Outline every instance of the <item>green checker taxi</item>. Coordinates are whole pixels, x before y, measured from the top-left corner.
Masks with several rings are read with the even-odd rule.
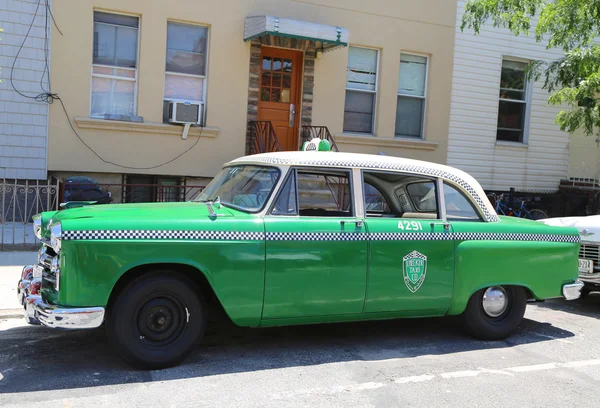
[[[578,279],[579,232],[576,228],[550,226],[529,220],[498,216],[478,182],[465,172],[447,166],[395,157],[319,151],[264,153],[229,161],[203,192],[190,202],[104,205],[83,205],[35,216],[34,231],[42,241],[38,264],[24,267],[18,291],[28,322],[58,329],[90,329],[104,325],[114,348],[126,362],[140,368],[160,368],[178,364],[199,344],[210,316],[224,314],[237,326],[260,327],[398,318],[461,315],[468,332],[479,339],[496,340],[512,335],[522,321],[527,303],[553,298],[578,299],[583,284]]]

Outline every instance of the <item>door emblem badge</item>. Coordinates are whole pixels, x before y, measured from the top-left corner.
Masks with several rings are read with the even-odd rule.
[[[403,275],[404,281],[407,287],[412,293],[416,293],[421,287],[425,281],[427,269],[427,257],[417,251],[414,251],[403,257]]]

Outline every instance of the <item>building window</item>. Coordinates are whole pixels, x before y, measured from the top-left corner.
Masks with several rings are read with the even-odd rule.
[[[499,109],[498,118],[497,141],[503,141],[516,142],[525,143],[525,130],[527,110],[528,85],[525,72],[528,63],[507,60],[503,60],[502,65],[499,96]]]
[[[423,134],[426,102],[428,62],[428,58],[424,56],[405,54],[401,54],[397,103],[396,121],[395,128],[395,135],[399,137],[411,137],[422,138]]]
[[[126,175],[126,184],[123,185],[123,201],[127,203],[169,202],[176,202],[184,200],[185,190],[185,186],[182,186],[180,179],[176,178],[146,175]]]
[[[192,102],[205,102],[205,98],[207,74],[207,56],[208,28],[203,26],[167,22],[167,40],[165,84],[165,100],[182,100]]]
[[[375,110],[377,90],[378,54],[378,50],[358,47],[349,47],[349,56],[348,60],[345,105],[343,130],[346,132],[372,134],[374,133]]]
[[[106,114],[135,115],[136,110],[138,40],[139,19],[138,17],[94,11],[94,18],[93,57],[91,95],[91,117],[102,117]]]

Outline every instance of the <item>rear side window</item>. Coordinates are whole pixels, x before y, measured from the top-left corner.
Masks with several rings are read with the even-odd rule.
[[[364,187],[365,210],[368,215],[372,213],[381,214],[388,214],[392,212],[391,207],[387,200],[384,196],[377,188],[370,184],[365,182]]]
[[[411,184],[407,186],[408,193],[415,208],[420,212],[426,212],[437,213],[437,203],[435,183],[431,181],[425,181]]]
[[[444,183],[444,198],[446,209],[446,215],[448,220],[457,221],[482,221],[474,205],[463,193],[453,186],[445,182]]]

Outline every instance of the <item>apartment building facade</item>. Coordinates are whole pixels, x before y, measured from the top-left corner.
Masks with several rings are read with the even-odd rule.
[[[249,152],[254,122],[270,121],[283,150],[297,150],[304,127],[325,125],[342,151],[378,153],[442,162],[446,160],[456,7],[455,1],[440,0],[408,1],[376,0],[367,4],[357,0],[224,0],[178,0],[167,2],[156,0],[54,0],[53,11],[57,26],[53,29],[51,75],[53,91],[59,95],[66,109],[56,103],[50,107],[48,171],[59,178],[75,175],[90,176],[102,183],[121,183],[125,174],[128,182],[147,183],[164,182],[202,184],[215,175],[223,163]],[[204,119],[200,126],[192,126],[184,139],[182,125],[168,123],[168,101],[174,100],[201,103]]]
[[[454,68],[452,83],[451,116],[448,137],[447,163],[469,172],[480,181],[486,190],[508,191],[512,188],[523,191],[556,191],[565,180],[574,179],[598,180],[600,160],[599,142],[596,137],[587,137],[579,133],[571,135],[561,131],[555,120],[562,107],[548,104],[549,93],[542,88],[543,81],[528,81],[525,72],[526,65],[533,60],[553,61],[565,55],[558,49],[546,49],[545,43],[537,43],[532,36],[516,36],[505,29],[492,27],[491,23],[483,27],[479,35],[474,35],[473,31],[460,29],[466,1],[460,0],[457,7],[456,22]]]

